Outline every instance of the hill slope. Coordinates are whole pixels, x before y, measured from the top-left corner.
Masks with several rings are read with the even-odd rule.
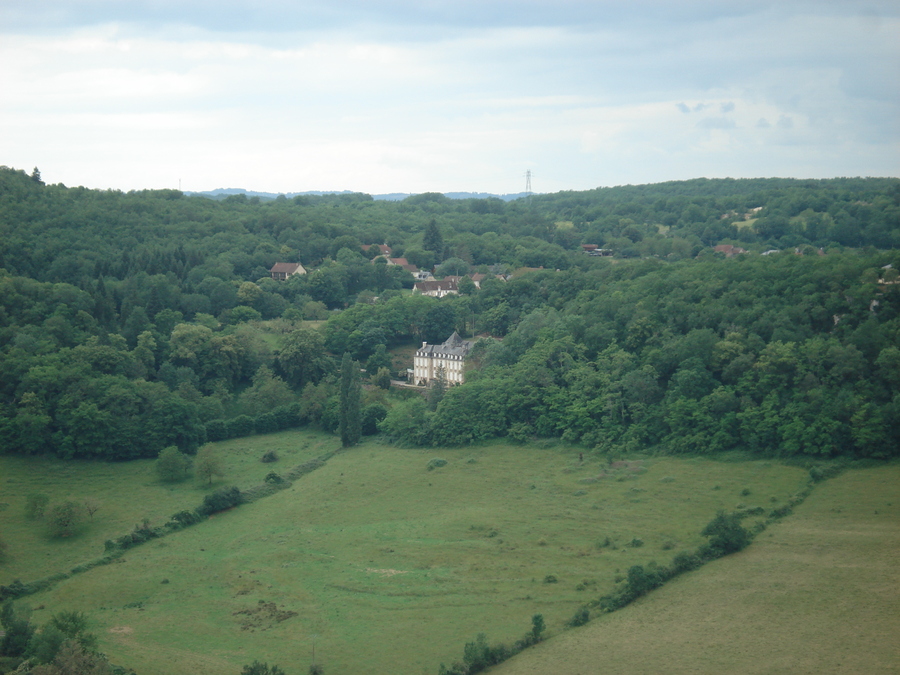
[[[744,552],[715,562],[674,581],[631,606],[538,646],[491,671],[499,675],[618,673],[896,673],[900,667],[900,651],[896,639],[900,625],[900,572],[896,562],[900,543],[900,466],[850,472],[819,486],[792,516],[771,527]]]

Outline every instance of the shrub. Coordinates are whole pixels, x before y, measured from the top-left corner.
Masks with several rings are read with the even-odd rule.
[[[631,541],[628,545],[634,548],[642,547],[644,544],[643,540],[639,538],[635,537]]]
[[[70,500],[53,505],[48,515],[48,522],[51,536],[58,537],[67,537],[74,533],[76,527],[80,521],[83,509],[80,505]]]
[[[263,482],[270,484],[277,485],[284,483],[284,479],[276,472],[272,471],[267,474]]]
[[[254,429],[255,433],[260,434],[273,433],[279,431],[278,419],[276,417],[271,411],[260,415],[255,418]]]
[[[809,473],[810,479],[814,484],[836,475],[840,472],[841,468],[837,465],[831,465],[827,466],[817,465],[809,468]]]
[[[792,509],[790,505],[784,505],[784,506],[774,509],[770,512],[769,517],[775,519],[781,518],[791,514],[792,513]]]
[[[198,511],[188,510],[183,510],[172,515],[170,520],[176,523],[181,527],[187,527],[195,524],[202,519],[201,515],[196,512]]]
[[[582,608],[576,612],[566,625],[570,627],[576,627],[584,625],[590,620],[590,611],[586,608]]]
[[[740,517],[735,514],[727,515],[720,510],[713,520],[701,531],[702,535],[709,538],[709,543],[707,549],[707,554],[712,554],[712,557],[719,557],[740,551],[751,542],[751,533],[740,525]]]
[[[363,435],[375,435],[378,431],[378,423],[385,419],[388,413],[387,408],[383,405],[379,403],[373,403],[363,408],[361,415],[361,430]]]
[[[285,675],[284,671],[276,665],[269,666],[267,663],[261,663],[255,660],[252,664],[244,666],[241,675]]]
[[[160,480],[167,482],[175,482],[183,480],[187,477],[192,461],[174,446],[169,446],[160,451],[155,464],[155,470]]]
[[[674,574],[678,574],[693,570],[701,566],[702,565],[702,561],[696,554],[688,552],[680,552],[673,557],[672,564],[672,570]]]
[[[278,457],[277,453],[273,450],[269,450],[261,457],[260,461],[263,463],[271,463],[277,461]]]
[[[252,435],[255,431],[255,419],[246,415],[242,415],[227,421],[227,438],[239,438]]]
[[[301,425],[299,413],[299,405],[294,404],[290,405],[280,406],[272,410],[272,413],[275,417],[277,423],[278,429],[282,430],[296,427]]]
[[[439,458],[433,458],[428,462],[427,466],[427,470],[430,471],[444,466],[447,464],[447,460]]]
[[[219,489],[204,498],[203,504],[197,509],[198,513],[205,515],[220,512],[238,505],[244,501],[240,491],[237,487],[232,486]]]
[[[544,581],[545,584],[556,583],[558,582],[558,578],[555,575],[552,574],[545,576]]]

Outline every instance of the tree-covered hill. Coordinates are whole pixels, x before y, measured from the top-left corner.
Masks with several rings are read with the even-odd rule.
[[[453,199],[432,192],[389,203],[359,193],[261,200],[237,194],[217,201],[169,190],[122,193],[42,184],[38,173],[0,169],[0,442],[3,451],[117,458],[152,456],[168,444],[191,450],[208,438],[220,438],[308,423],[337,428],[335,362],[347,351],[374,375],[391,364],[384,347],[445,339],[453,329],[504,338],[479,353],[480,366],[467,383],[430,404],[367,391],[364,427],[371,433],[390,407],[381,428],[404,442],[454,444],[495,436],[556,437],[608,450],[649,446],[676,453],[744,447],[760,453],[896,454],[900,424],[900,326],[896,269],[900,268],[900,179],[774,179],[689,181],[544,195],[508,202],[497,199]],[[464,294],[439,300],[406,294],[414,278],[401,267],[371,260],[360,244],[390,244],[394,256],[439,273],[540,271],[463,287]],[[272,263],[301,261],[310,273],[281,283],[267,278]],[[731,259],[712,250],[717,244],[734,244],[750,251]],[[612,250],[612,258],[589,257],[583,243]],[[300,319],[328,320],[321,330],[300,327]]]

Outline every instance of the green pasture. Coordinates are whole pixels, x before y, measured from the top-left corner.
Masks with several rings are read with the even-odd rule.
[[[817,486],[795,513],[769,527],[744,551],[713,562],[696,571],[677,578],[633,604],[529,650],[496,668],[497,675],[573,675],[585,673],[848,673],[884,674],[900,672],[900,565],[900,465],[850,471]]]
[[[174,513],[199,506],[206,494],[224,485],[236,485],[243,489],[262,483],[269,470],[281,472],[339,446],[339,442],[331,435],[308,432],[288,431],[270,435],[215,443],[224,465],[224,476],[210,485],[190,479],[177,483],[165,483],[158,480],[152,459],[117,463],[64,460],[48,457],[0,456],[0,534],[7,545],[7,556],[0,563],[0,585],[16,579],[27,581],[70,570],[74,566],[102,556],[104,541],[127,533],[146,518],[152,526],[161,525]],[[30,520],[25,517],[26,498],[30,493],[45,493],[53,503],[70,500],[80,503],[87,498],[96,499],[101,505],[91,520],[85,515],[74,536],[62,539],[50,538],[45,520]],[[277,463],[265,464],[258,460],[270,449],[279,455]]]
[[[528,630],[533,613],[543,613],[552,636],[584,602],[609,592],[632,564],[667,563],[675,553],[701,544],[700,531],[719,509],[783,504],[806,480],[805,470],[764,461],[727,463],[698,459],[649,458],[614,467],[569,448],[542,448],[491,444],[468,449],[410,450],[369,443],[331,457],[327,465],[296,481],[292,488],[216,516],[203,523],[126,552],[121,562],[93,569],[21,601],[36,609],[34,619],[38,624],[52,611],[76,609],[88,612],[111,660],[136,668],[142,675],[238,673],[242,665],[257,659],[281,665],[289,675],[306,672],[314,642],[318,659],[329,673],[436,673],[439,663],[459,659],[464,643],[483,630],[492,640],[512,642]],[[217,444],[229,462],[230,481],[242,487],[257,483],[273,467],[257,461],[268,447],[297,448],[275,468],[285,469],[302,459],[304,442],[311,457],[337,444],[332,437],[297,432]],[[150,492],[140,501],[165,501],[161,516],[198,501],[204,492],[191,483],[174,489],[154,484],[147,468],[135,483]],[[130,464],[92,466],[114,503],[124,510],[135,494],[129,482],[114,477],[139,471]],[[146,504],[132,509],[117,533],[150,511]],[[58,552],[81,541],[41,544]],[[430,471],[426,466],[436,456],[448,464]],[[91,467],[85,467],[82,482],[88,490]]]

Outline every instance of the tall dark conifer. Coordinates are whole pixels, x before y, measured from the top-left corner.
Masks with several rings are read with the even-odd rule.
[[[435,220],[431,219],[424,232],[423,243],[423,249],[434,252],[440,258],[444,248],[443,238]]]
[[[343,447],[349,447],[357,444],[361,436],[361,389],[359,373],[359,366],[345,351],[341,365],[340,406],[340,415],[339,428]]]

